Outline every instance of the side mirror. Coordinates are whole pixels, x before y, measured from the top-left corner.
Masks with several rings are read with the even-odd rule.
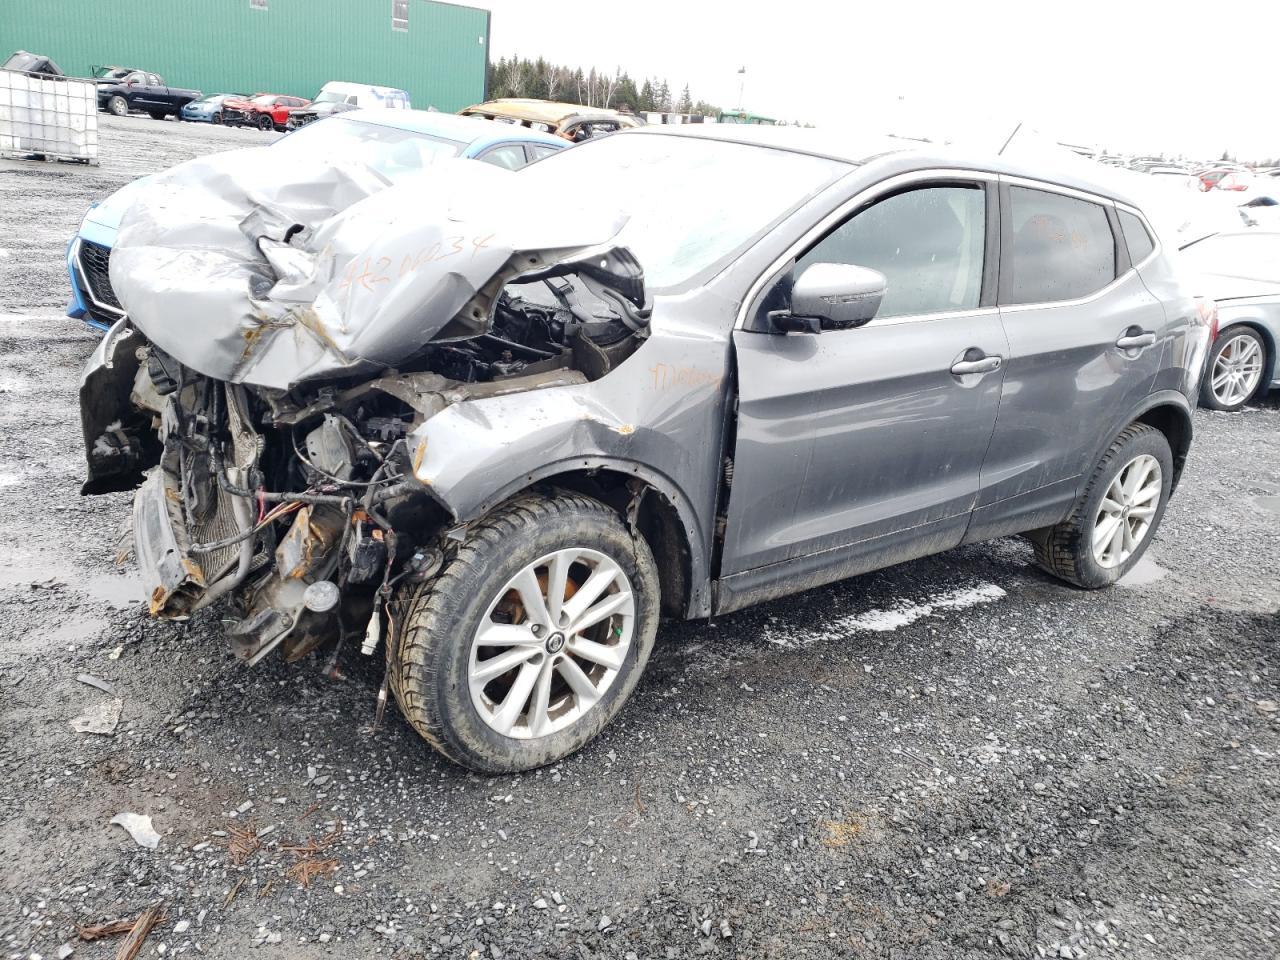
[[[863,325],[872,319],[878,311],[887,288],[887,278],[878,271],[857,265],[833,263],[814,263],[807,267],[796,280],[792,290],[790,311],[774,311],[770,316],[776,329],[785,332],[817,333],[822,329],[846,329]]]

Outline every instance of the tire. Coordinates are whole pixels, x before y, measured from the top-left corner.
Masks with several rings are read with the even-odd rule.
[[[223,125],[223,115],[221,111],[215,111],[211,117],[211,123],[218,125]]]
[[[129,108],[127,100],[123,97],[118,95],[114,95],[108,100],[107,107],[108,112],[117,117],[125,117],[129,112]]]
[[[1267,346],[1259,333],[1251,327],[1238,324],[1220,332],[1209,353],[1200,392],[1200,404],[1209,409],[1231,412],[1240,410],[1261,389],[1269,360]]]
[[[154,120],[158,120],[162,121],[166,118],[167,114],[163,111],[148,111],[150,117]]]
[[[274,130],[275,126],[272,117],[268,114],[262,114],[257,118],[256,123],[258,129],[265,132]]]
[[[660,597],[656,564],[644,539],[632,536],[615,512],[594,499],[565,493],[516,499],[473,526],[435,579],[400,592],[392,608],[398,614],[387,653],[391,688],[409,724],[444,756],[472,770],[492,774],[529,770],[563,758],[592,740],[620,710],[644,670],[656,635]],[[584,591],[586,614],[615,607],[620,610],[583,629],[584,637],[550,623],[553,591],[547,588],[560,556],[565,579],[564,610],[574,615],[571,597],[597,574],[605,592]],[[525,611],[527,592],[511,586],[520,577],[539,593],[546,617]],[[506,672],[483,678],[484,665],[503,658],[514,665]],[[476,643],[483,625],[487,636],[500,638],[497,644]],[[534,716],[539,692],[545,690],[544,709]],[[585,677],[588,694],[577,693]]]
[[[1134,423],[1124,429],[1104,453],[1066,521],[1032,534],[1037,565],[1052,575],[1081,588],[1094,589],[1108,586],[1120,579],[1139,561],[1158,529],[1170,495],[1173,475],[1173,461],[1169,443],[1162,433],[1150,425]],[[1134,476],[1125,472],[1132,468],[1138,471],[1154,463],[1160,474],[1137,484],[1132,504],[1119,483]],[[1095,535],[1103,532],[1103,522],[1121,538],[1118,546],[1104,532],[1102,550],[1095,549]],[[1156,488],[1159,497],[1150,513],[1146,514],[1151,499],[1141,499]],[[1118,517],[1119,526],[1110,524]],[[1120,528],[1127,525],[1129,535]]]

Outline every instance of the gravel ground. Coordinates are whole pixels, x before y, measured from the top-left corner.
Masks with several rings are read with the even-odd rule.
[[[1268,399],[1234,416],[1199,412],[1193,457],[1149,557],[1121,586],[1087,594],[1042,576],[1017,538],[973,546],[705,623],[664,625],[648,674],[618,721],[588,748],[559,766],[517,777],[476,778],[434,756],[393,710],[374,728],[379,669],[352,651],[330,678],[321,659],[247,669],[231,657],[215,612],[181,625],[150,622],[138,605],[136,580],[112,563],[127,495],[82,500],[76,375],[96,336],[64,316],[63,249],[86,205],[136,175],[198,154],[270,139],[257,133],[103,117],[101,168],[0,166],[0,535],[0,860],[0,952],[9,957],[111,957],[120,939],[78,940],[77,925],[134,917],[155,902],[165,908],[141,955],[476,957],[986,957],[1271,958],[1280,939],[1280,672],[1276,642],[1280,603],[1280,403]],[[74,732],[69,720],[114,701],[77,675],[105,679],[123,700],[119,726],[110,737]],[[122,811],[148,815],[162,838],[145,850],[110,820]]]

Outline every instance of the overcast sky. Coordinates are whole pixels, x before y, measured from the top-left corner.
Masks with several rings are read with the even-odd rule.
[[[628,72],[639,82],[646,73],[668,79],[675,97],[687,82],[694,96],[727,107],[738,106],[739,67],[746,66],[743,108],[767,115],[822,124],[861,124],[885,132],[945,139],[976,133],[996,138],[1020,121],[1056,139],[1122,151],[1166,152],[1216,158],[1226,149],[1243,159],[1280,155],[1280,0],[1164,3],[1117,0],[926,2],[899,0],[840,4],[805,0],[760,4],[657,0],[620,4],[599,0],[468,0],[492,11],[492,55],[543,56],[554,62]]]

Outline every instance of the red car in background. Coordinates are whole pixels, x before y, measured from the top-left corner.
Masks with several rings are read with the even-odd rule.
[[[1216,189],[1220,190],[1242,192],[1247,191],[1250,186],[1250,174],[1246,171],[1232,167],[1219,167],[1201,171],[1198,175],[1201,191],[1205,192]]]
[[[228,125],[254,126],[261,130],[284,130],[291,112],[309,105],[310,100],[292,96],[261,93],[246,99],[231,99],[224,101],[222,109],[223,122]]]

